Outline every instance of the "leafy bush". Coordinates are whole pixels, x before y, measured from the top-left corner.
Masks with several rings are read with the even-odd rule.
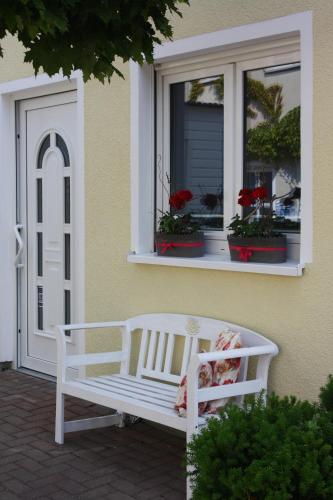
[[[328,411],[333,412],[333,375],[329,375],[327,384],[323,387],[321,388],[320,393],[320,400],[323,407]]]
[[[298,106],[289,111],[280,121],[265,121],[261,123],[254,128],[248,130],[247,134],[246,155],[248,160],[258,160],[268,163],[286,160],[299,160],[300,156],[300,107]]]
[[[218,418],[211,419],[206,428],[193,439],[189,446],[187,457],[188,464],[192,466],[193,500],[229,500],[244,499],[251,500],[324,499],[331,500],[333,496],[333,380],[331,376],[326,387],[322,388],[320,396],[321,404],[300,401],[293,397],[280,398],[275,395],[269,396],[266,407],[262,399],[249,401],[243,409],[231,404]]]

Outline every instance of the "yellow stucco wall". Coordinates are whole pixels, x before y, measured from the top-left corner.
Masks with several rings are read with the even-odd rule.
[[[313,10],[314,35],[314,112],[313,120],[314,140],[313,164],[314,184],[314,259],[301,278],[271,276],[207,270],[128,264],[126,258],[130,243],[130,95],[128,66],[121,67],[126,77],[125,81],[114,76],[110,85],[102,85],[95,80],[85,86],[86,248],[86,320],[120,319],[146,312],[166,311],[210,316],[242,324],[259,331],[278,343],[281,353],[273,363],[270,378],[270,387],[281,394],[292,393],[302,397],[315,398],[328,373],[333,371],[333,238],[331,208],[333,181],[332,159],[333,155],[333,93],[332,89],[333,73],[332,55],[333,39],[333,3],[329,0],[191,0],[191,7],[183,7],[184,19],[174,18],[175,39],[273,18],[307,10]],[[28,76],[32,73],[30,67],[21,63],[21,49],[11,39],[4,44],[9,57],[0,63],[0,81]]]
[[[270,380],[272,388],[282,394],[293,393],[303,397],[314,398],[329,372],[333,372],[333,306],[333,270],[331,249],[333,245],[332,222],[329,206],[330,192],[333,187],[332,151],[333,109],[333,96],[332,87],[333,5],[330,1],[260,0],[193,0],[190,8],[183,8],[184,18],[174,20],[176,39],[308,10],[314,10],[314,74],[320,76],[314,80],[314,260],[301,278],[281,277],[205,270],[129,264],[125,261],[130,244],[130,206],[129,109],[130,91],[126,68],[126,82],[114,78],[109,88],[94,82],[87,84],[85,117],[87,202],[86,209],[87,266],[86,285],[87,320],[122,318],[145,312],[164,311],[206,315],[246,325],[263,333],[278,343],[282,352],[273,363]]]

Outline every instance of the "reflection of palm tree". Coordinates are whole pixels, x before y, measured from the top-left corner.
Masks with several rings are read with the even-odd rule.
[[[247,102],[253,102],[262,109],[266,121],[272,122],[276,122],[280,119],[283,108],[283,98],[282,93],[283,87],[278,84],[274,84],[267,87],[259,80],[248,78],[246,85],[246,96]],[[257,111],[252,108],[250,103],[247,108],[247,116],[251,118],[257,118]]]
[[[199,98],[203,93],[205,88],[205,83],[199,80],[191,81],[191,88],[190,93],[187,101],[193,104],[197,102]],[[222,101],[224,97],[224,75],[220,75],[222,76],[217,77],[213,83],[215,92],[216,99],[219,101]]]

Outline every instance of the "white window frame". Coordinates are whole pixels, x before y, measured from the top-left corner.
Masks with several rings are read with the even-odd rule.
[[[295,37],[298,41],[301,57],[301,156],[302,198],[307,201],[302,205],[302,229],[299,261],[272,265],[230,262],[228,258],[208,255],[199,259],[175,259],[168,257],[157,257],[154,253],[155,168],[154,131],[155,120],[154,97],[154,67],[145,64],[141,67],[131,62],[131,252],[128,257],[129,262],[252,272],[298,276],[302,274],[305,264],[312,261],[312,29],[312,12],[305,12],[276,19],[196,36],[167,43],[155,49],[155,68],[163,64],[165,71],[184,73],[190,63],[192,70],[200,68],[203,61],[210,61],[214,66],[222,50],[226,57],[224,63],[233,62],[237,54],[243,53],[244,64],[250,61],[252,70],[254,59],[275,55],[274,47],[279,46],[278,54],[291,54],[295,49]],[[242,149],[236,143],[234,163],[239,173],[243,168],[239,168],[240,161],[239,154]],[[235,181],[236,189],[233,193],[234,197],[242,182],[240,173]],[[238,87],[236,94],[240,92]]]

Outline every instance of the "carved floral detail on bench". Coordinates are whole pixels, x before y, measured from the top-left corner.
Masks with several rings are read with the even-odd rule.
[[[186,328],[186,332],[190,335],[197,335],[200,331],[200,326],[198,320],[194,318],[190,317],[189,316],[187,321]]]

